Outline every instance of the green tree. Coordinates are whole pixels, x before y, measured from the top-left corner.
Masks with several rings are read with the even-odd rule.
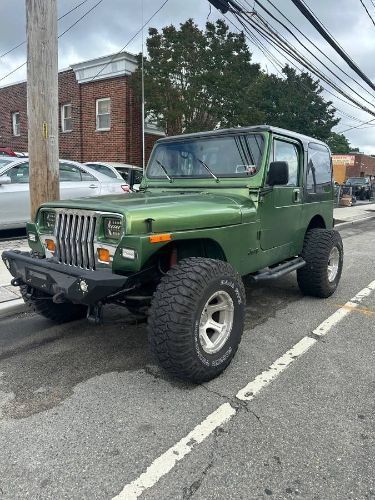
[[[207,23],[204,31],[200,30],[191,18],[177,28],[169,25],[160,31],[150,28],[147,43],[148,56],[144,63],[146,111],[151,120],[164,129],[168,135],[212,129],[218,127],[227,127],[259,122],[262,116],[259,111],[256,97],[257,87],[256,82],[261,73],[258,64],[252,64],[250,52],[243,34],[232,33],[224,22],[219,20],[214,23]],[[140,96],[140,69],[132,76],[131,84]]]
[[[331,149],[332,153],[341,154],[348,154],[352,149],[348,140],[343,134],[338,134],[334,132],[331,132],[330,136],[328,137],[327,142]]]
[[[259,81],[260,88],[258,91],[261,96],[259,103],[260,110],[263,114],[264,122],[268,124],[296,131],[326,141],[330,136],[331,130],[339,121],[335,116],[335,112],[331,101],[325,101],[321,94],[323,90],[318,81],[313,79],[307,72],[298,73],[292,68],[287,65],[283,70],[285,79],[272,75],[266,76]]]

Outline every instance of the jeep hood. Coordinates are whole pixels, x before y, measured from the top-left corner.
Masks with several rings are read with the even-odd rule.
[[[199,229],[238,224],[247,220],[252,219],[251,215],[255,216],[256,211],[253,202],[246,196],[213,192],[190,192],[184,191],[179,193],[163,192],[157,193],[153,192],[135,193],[120,195],[110,195],[92,198],[84,198],[73,200],[59,201],[46,203],[42,207],[90,210],[101,212],[108,212],[121,214],[126,218],[126,234],[139,234],[147,232],[147,219],[153,219],[153,232],[163,232]]]

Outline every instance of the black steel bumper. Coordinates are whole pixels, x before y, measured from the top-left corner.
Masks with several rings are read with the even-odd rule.
[[[28,252],[8,251],[4,251],[2,254],[3,261],[18,284],[25,284],[56,297],[56,300],[62,301],[66,300],[76,303],[88,305],[93,305],[108,298],[112,295],[124,289],[132,289],[130,281],[135,281],[127,277],[114,274],[108,271],[95,270],[95,271],[81,269],[53,262],[48,259],[41,259],[30,256]]]

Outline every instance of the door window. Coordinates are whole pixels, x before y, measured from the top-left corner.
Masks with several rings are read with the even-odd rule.
[[[330,186],[332,182],[332,170],[330,153],[326,147],[318,144],[310,143],[308,149],[308,162],[307,167],[306,188],[308,193],[321,193],[326,191],[326,188]]]
[[[27,163],[23,163],[25,164],[18,165],[12,168],[5,173],[5,175],[10,177],[12,185],[13,184],[24,184],[29,183],[29,164]]]
[[[298,176],[299,156],[299,152],[296,144],[291,143],[279,140],[274,140],[274,161],[284,161],[288,163],[289,171],[289,177],[288,186],[298,186]]]
[[[97,179],[89,173],[85,171],[81,170],[81,180],[84,181],[88,181],[92,182],[93,181],[97,181]]]
[[[59,167],[60,175],[60,181],[63,182],[80,182],[81,180],[81,172],[76,166],[64,163],[60,163]]]

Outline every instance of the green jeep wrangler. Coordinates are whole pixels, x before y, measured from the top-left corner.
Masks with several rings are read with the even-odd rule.
[[[277,278],[297,270],[297,280],[302,293],[323,298],[330,296],[337,288],[343,265],[343,248],[340,236],[333,228],[333,189],[330,151],[323,142],[293,132],[268,126],[255,126],[162,138],[154,147],[139,193],[51,202],[40,206],[35,222],[26,225],[31,253],[4,251],[2,258],[13,276],[12,285],[20,286],[24,300],[38,313],[59,323],[85,317],[100,322],[102,305],[111,303],[124,306],[134,313],[147,315],[149,340],[153,352],[161,366],[174,376],[197,383],[213,379],[228,366],[239,345],[244,326],[246,298],[241,276],[247,276],[255,282]]]

